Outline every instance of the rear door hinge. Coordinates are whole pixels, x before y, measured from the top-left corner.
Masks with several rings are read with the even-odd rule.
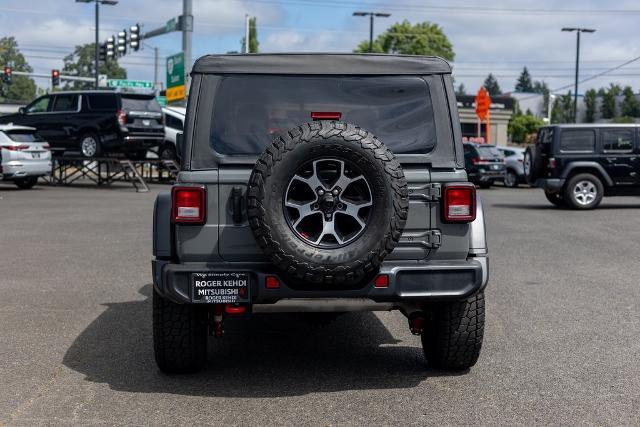
[[[428,201],[434,201],[438,200],[441,196],[441,184],[437,183],[430,183],[422,186],[409,187],[409,194],[410,198],[418,199]]]
[[[438,248],[441,246],[442,242],[442,235],[440,231],[435,229],[431,230],[429,230],[425,237],[426,237],[426,242],[429,248]]]
[[[408,246],[421,246],[425,248],[432,249],[440,247],[442,243],[442,235],[440,231],[441,230],[433,229],[417,233],[403,233],[399,240],[399,245]]]

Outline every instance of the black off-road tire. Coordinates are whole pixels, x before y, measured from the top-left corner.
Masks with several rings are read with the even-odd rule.
[[[197,372],[205,366],[207,351],[207,317],[205,307],[186,304],[177,304],[161,297],[153,290],[153,330],[154,350],[156,362],[160,370],[167,374],[181,374]]]
[[[548,201],[557,207],[563,208],[567,207],[567,205],[561,193],[554,193],[546,191],[544,193]]]
[[[431,318],[422,336],[422,343],[425,356],[430,366],[438,369],[451,370],[464,370],[470,368],[477,362],[483,342],[485,313],[484,306],[484,293],[480,292],[466,300],[437,304],[430,310]]]
[[[335,121],[323,121],[305,124],[282,135],[273,141],[257,161],[249,181],[247,202],[249,223],[258,244],[274,265],[278,267],[290,282],[300,287],[313,288],[344,288],[361,284],[375,275],[384,258],[391,252],[398,242],[408,215],[408,188],[401,166],[393,154],[371,133],[354,125]],[[371,220],[366,229],[358,238],[339,249],[325,249],[312,246],[295,235],[285,220],[282,206],[285,189],[297,168],[311,161],[326,158],[335,158],[353,162],[359,166],[364,177],[371,182],[371,190],[374,206],[370,214]]]
[[[579,210],[588,210],[596,208],[601,202],[604,195],[604,187],[600,179],[595,175],[587,173],[582,173],[574,176],[567,180],[563,189],[563,197],[568,207]],[[596,190],[596,195],[594,200],[588,204],[581,204],[574,198],[574,189],[579,182],[588,182],[592,183]]]
[[[38,178],[39,177],[34,176],[30,176],[28,177],[22,178],[18,178],[14,180],[15,185],[20,189],[30,189],[36,185]]]
[[[535,145],[529,145],[526,149],[524,155],[524,172],[525,178],[528,184],[534,185],[536,180],[542,176],[543,164],[543,160],[539,148]],[[530,161],[529,166],[527,166],[527,161]]]

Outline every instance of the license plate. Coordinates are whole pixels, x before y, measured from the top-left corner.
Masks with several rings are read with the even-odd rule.
[[[40,153],[32,153],[32,158],[36,159],[39,158],[40,158]]]
[[[247,273],[222,272],[207,272],[203,273],[191,273],[192,302],[197,303],[203,303],[226,304],[249,302],[249,277]]]

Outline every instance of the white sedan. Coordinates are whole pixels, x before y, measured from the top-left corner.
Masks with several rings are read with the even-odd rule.
[[[51,171],[51,155],[49,144],[38,135],[35,128],[10,124],[0,125],[0,158],[1,164],[0,173],[3,181],[13,181],[20,189],[29,189],[35,185],[39,177],[49,175]]]

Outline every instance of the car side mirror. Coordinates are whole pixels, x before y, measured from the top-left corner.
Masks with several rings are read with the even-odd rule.
[[[26,113],[26,109],[24,107],[20,107],[18,110],[19,115],[20,114],[24,114]]]
[[[176,154],[177,158],[181,161],[183,156],[184,141],[183,132],[178,132],[176,135]]]

